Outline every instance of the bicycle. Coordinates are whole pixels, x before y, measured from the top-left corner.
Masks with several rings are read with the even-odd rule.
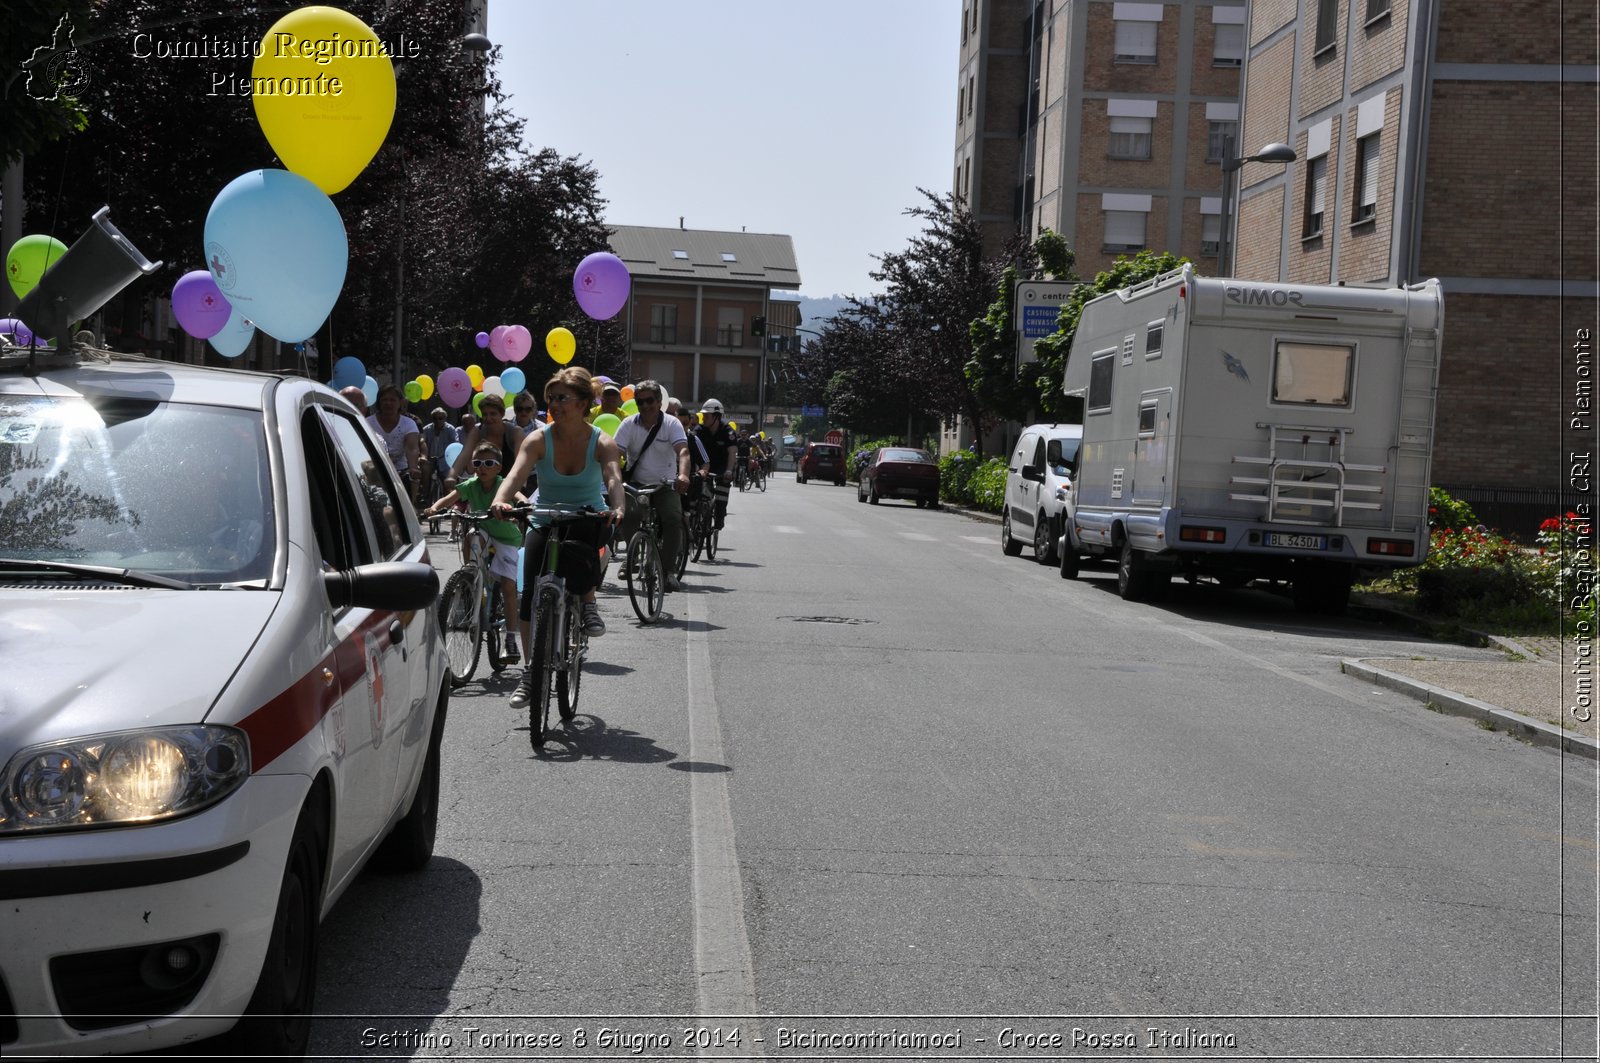
[[[756,457],[751,457],[749,478],[753,487],[763,492],[767,490],[768,473],[763,459]]]
[[[631,604],[642,623],[649,624],[659,618],[664,601],[666,576],[661,557],[661,527],[651,499],[658,491],[672,489],[668,484],[656,484],[641,488],[624,484],[625,492],[637,502],[641,515],[639,527],[628,540],[626,552],[627,561],[623,569]]]
[[[493,673],[500,673],[513,658],[504,653],[507,624],[500,585],[489,573],[489,559],[497,544],[479,525],[491,515],[462,513],[453,516],[461,522],[462,567],[449,577],[442,592],[438,608],[450,670],[451,688],[459,688],[471,680],[476,671],[484,645],[488,647],[490,668]]]
[[[604,514],[606,510],[557,506],[519,506],[512,509],[514,514],[547,521],[546,552],[534,583],[531,644],[528,673],[532,678],[532,696],[529,702],[530,739],[534,750],[544,746],[551,699],[554,694],[560,718],[564,723],[575,718],[589,639],[582,626],[582,595],[568,590],[565,577],[561,575],[561,554],[575,523]],[[534,571],[524,557],[524,574]]]
[[[701,478],[701,487],[694,501],[686,507],[686,518],[689,524],[689,534],[685,541],[684,556],[687,558],[692,545],[694,561],[698,562],[703,555],[708,561],[715,561],[717,546],[717,532],[714,526],[714,496],[710,478]]]

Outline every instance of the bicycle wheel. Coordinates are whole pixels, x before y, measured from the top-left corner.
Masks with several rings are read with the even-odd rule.
[[[576,598],[568,598],[568,628],[564,666],[557,674],[556,687],[559,714],[562,721],[570,721],[575,717],[581,683],[583,662],[586,656],[587,638],[582,626],[581,605]]]
[[[653,538],[647,532],[639,531],[628,542],[628,556],[627,583],[630,601],[641,622],[651,624],[659,617],[664,598],[665,582],[659,549]]]
[[[692,534],[689,522],[685,517],[684,525],[677,562],[675,567],[674,578],[681,583],[686,572],[689,556],[690,545],[692,541]]]
[[[510,629],[505,619],[502,592],[499,585],[496,583],[485,590],[488,599],[485,610],[486,618],[484,629],[484,639],[488,652],[488,661],[492,672],[497,674],[502,671],[511,660],[505,653],[506,635]]]
[[[764,493],[767,489],[769,477],[764,470],[758,474],[757,483],[760,491]]]
[[[480,629],[481,615],[478,601],[474,599],[472,573],[465,568],[451,575],[446,584],[438,607],[440,624],[443,631],[452,687],[459,687],[471,680],[476,668],[480,652]]]
[[[557,654],[561,648],[555,644],[558,601],[556,588],[548,586],[540,590],[534,613],[534,627],[528,672],[532,680],[532,696],[529,703],[529,726],[532,745],[536,750],[544,746],[551,694],[557,682]]]
[[[707,561],[714,561],[716,557],[718,546],[719,530],[715,528],[714,523],[708,523],[705,530],[705,549]]]

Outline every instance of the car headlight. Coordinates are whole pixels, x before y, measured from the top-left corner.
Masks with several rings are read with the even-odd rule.
[[[249,776],[250,760],[248,737],[236,728],[211,725],[188,725],[104,734],[26,748],[15,754],[0,775],[0,834],[149,823],[190,814],[225,798]]]

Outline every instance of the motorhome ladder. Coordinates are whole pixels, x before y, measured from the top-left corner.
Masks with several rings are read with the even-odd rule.
[[[1234,464],[1266,465],[1266,476],[1230,476],[1230,484],[1261,489],[1250,493],[1229,493],[1232,500],[1262,503],[1266,506],[1265,519],[1275,523],[1343,526],[1347,509],[1378,510],[1380,502],[1355,500],[1349,495],[1382,493],[1381,485],[1348,482],[1348,472],[1385,474],[1387,467],[1349,463],[1344,460],[1345,438],[1353,429],[1346,427],[1287,425],[1258,422],[1256,428],[1268,430],[1268,455],[1235,455]],[[1325,448],[1321,459],[1309,456],[1312,447]],[[1286,451],[1298,445],[1300,457],[1290,457]]]
[[[1398,436],[1395,452],[1395,502],[1391,522],[1391,530],[1410,530],[1420,514],[1425,516],[1429,502],[1430,466],[1435,422],[1436,392],[1439,366],[1438,331],[1434,329],[1407,329],[1402,372]],[[1403,521],[1407,527],[1397,527]]]

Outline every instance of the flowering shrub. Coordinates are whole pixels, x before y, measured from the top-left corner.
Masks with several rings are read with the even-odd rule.
[[[1430,492],[1428,519],[1430,529],[1445,529],[1475,526],[1480,523],[1470,505],[1453,497],[1441,488],[1431,487]]]
[[[1575,621],[1587,623],[1591,632],[1596,619],[1594,530],[1592,519],[1570,511],[1562,516],[1549,518],[1543,522],[1537,535],[1537,550],[1535,563],[1540,575],[1540,592],[1554,607],[1570,612]]]
[[[990,513],[1001,513],[1004,507],[1005,489],[1007,474],[1007,464],[1005,458],[992,458],[978,466],[973,474],[972,483],[973,504]]]
[[[956,504],[967,505],[973,504],[971,483],[972,475],[979,463],[975,455],[964,449],[942,456],[939,461],[941,485],[940,492],[942,500]]]

